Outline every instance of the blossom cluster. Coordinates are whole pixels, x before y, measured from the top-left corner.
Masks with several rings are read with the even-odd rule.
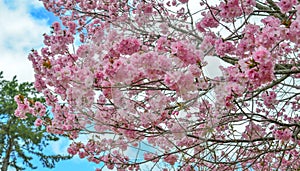
[[[230,0],[215,2],[201,0],[193,2],[188,0],[138,1],[101,0],[97,1],[81,0],[43,0],[45,8],[60,17],[62,21],[53,23],[51,33],[44,35],[44,47],[39,51],[33,49],[28,58],[32,62],[35,74],[35,88],[45,96],[45,105],[50,106],[53,118],[42,117],[46,110],[43,104],[18,96],[15,99],[19,105],[15,115],[24,119],[30,113],[38,117],[36,126],[45,125],[50,133],[67,135],[73,142],[67,150],[72,155],[77,155],[97,164],[104,163],[107,169],[138,170],[144,164],[152,162],[157,168],[174,167],[183,170],[192,170],[199,167],[205,170],[237,170],[239,166],[245,169],[249,168],[249,162],[254,170],[278,169],[277,170],[299,169],[300,165],[298,159],[300,140],[299,93],[300,63],[299,59],[300,5],[298,1],[292,0],[267,1],[243,0]],[[212,73],[207,73],[207,58],[215,58],[222,62],[222,66],[214,66]],[[78,138],[81,132],[91,135],[87,143],[79,142]],[[81,43],[73,49],[68,48],[75,42]],[[213,75],[220,68],[222,75]]]

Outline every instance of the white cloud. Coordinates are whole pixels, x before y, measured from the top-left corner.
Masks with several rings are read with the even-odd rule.
[[[32,7],[39,8],[44,7],[43,2],[41,2],[43,1],[33,0],[29,3],[32,3],[30,4],[34,6]]]
[[[30,63],[27,58],[28,54],[32,48],[38,48],[42,46],[43,40],[43,33],[48,32],[50,30],[46,20],[38,20],[33,18],[30,14],[30,8],[37,7],[41,7],[42,4],[38,3],[34,1],[26,3],[24,3],[24,0],[16,0],[6,1],[10,4],[4,3],[4,0],[0,0],[0,70],[4,71],[4,75],[5,79],[10,79],[16,74],[19,81],[34,81],[33,75],[34,77],[33,69]]]
[[[224,66],[223,62],[221,66],[221,60],[214,56],[207,56],[206,55],[205,60],[207,63],[207,64],[204,68],[204,72],[206,77],[207,76],[210,78],[219,77],[217,76],[222,76],[222,72],[219,67],[222,66]]]
[[[71,144],[71,141],[65,138],[60,138],[59,140],[55,142],[51,142],[50,145],[49,150],[55,154],[56,155],[68,155],[67,151],[67,147],[68,149],[70,142]]]

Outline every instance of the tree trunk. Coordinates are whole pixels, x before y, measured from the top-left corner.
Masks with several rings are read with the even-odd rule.
[[[3,162],[3,164],[1,170],[2,171],[7,171],[9,166],[10,155],[12,151],[13,143],[13,138],[12,138],[8,140],[10,141],[9,142],[8,147],[6,151],[5,157],[2,162]]]

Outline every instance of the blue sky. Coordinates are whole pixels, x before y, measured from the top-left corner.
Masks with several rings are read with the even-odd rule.
[[[93,163],[89,162],[85,159],[80,159],[79,157],[75,156],[73,159],[69,160],[62,161],[56,164],[56,167],[52,169],[47,168],[43,168],[43,167],[40,163],[39,165],[39,161],[36,158],[34,161],[38,167],[37,171],[93,171],[98,167],[100,167],[100,165],[97,165]],[[71,142],[67,139],[62,139],[57,142],[51,144],[45,151],[46,153],[51,154],[67,154],[66,151],[67,145]],[[31,169],[27,169],[26,171],[31,171]]]
[[[27,56],[32,48],[38,49],[42,47],[43,37],[43,33],[49,33],[51,23],[58,20],[53,14],[46,11],[38,0],[0,0],[0,53],[1,51],[0,60],[0,70],[4,71],[4,78],[10,80],[15,75],[17,75],[18,80],[22,82],[25,81],[34,81],[34,73],[30,62],[28,61]],[[39,166],[38,171],[93,171],[98,166],[83,159],[75,157],[71,160],[59,162],[54,169],[47,169]],[[70,141],[66,139],[63,139],[50,145],[45,152],[51,154],[66,154],[66,149]],[[37,159],[35,164],[41,166]],[[25,170],[30,171],[30,169]]]

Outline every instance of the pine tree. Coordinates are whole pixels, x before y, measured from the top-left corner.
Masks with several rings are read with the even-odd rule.
[[[46,132],[46,128],[43,126],[38,127],[34,126],[35,121],[38,117],[31,115],[27,115],[27,119],[23,119],[17,118],[14,114],[14,112],[17,107],[17,105],[13,98],[17,95],[28,96],[32,102],[38,100],[44,101],[43,99],[35,90],[32,83],[26,82],[22,83],[18,83],[16,76],[10,81],[4,80],[3,76],[3,72],[0,72],[0,142],[0,161],[1,171],[7,171],[9,167],[13,168],[18,171],[25,170],[26,168],[37,169],[36,163],[32,163],[34,158],[38,158],[41,163],[44,167],[51,168],[55,167],[55,163],[61,160],[65,160],[70,158],[70,156],[54,155],[50,155],[44,154],[43,150],[53,141],[58,141],[60,137]],[[51,113],[47,110],[45,117],[50,117]]]

